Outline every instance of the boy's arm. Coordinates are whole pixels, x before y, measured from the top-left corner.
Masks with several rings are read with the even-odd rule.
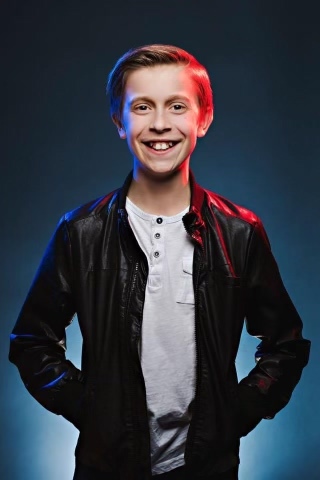
[[[240,382],[238,391],[239,399],[239,421],[238,430],[241,436],[245,435],[256,426],[262,418],[271,418],[288,403],[292,393],[301,376],[302,370],[308,362],[310,345],[309,341],[302,338],[302,322],[284,287],[277,265],[271,251],[269,241],[260,220],[254,229],[249,245],[247,261],[246,276],[248,297],[247,298],[246,323],[248,333],[262,339],[261,343],[257,346],[256,359],[257,363],[254,369]]]
[[[80,427],[82,401],[84,390],[82,374],[65,356],[66,346],[65,328],[70,324],[75,313],[75,305],[72,293],[72,286],[73,280],[71,246],[66,221],[62,218],[49,244],[12,333],[9,358],[18,368],[22,379],[30,394],[47,409],[57,414],[61,414],[76,426]]]

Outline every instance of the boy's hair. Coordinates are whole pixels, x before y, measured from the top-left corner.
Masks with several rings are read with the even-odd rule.
[[[125,87],[128,75],[132,72],[141,68],[150,67],[159,65],[170,64],[184,65],[189,68],[192,77],[198,89],[198,97],[200,108],[202,113],[208,111],[213,113],[214,109],[213,98],[213,94],[208,73],[205,67],[196,60],[196,58],[183,49],[171,45],[157,44],[152,44],[131,49],[121,56],[108,76],[107,91],[110,97],[110,112],[112,117],[120,121],[122,112]]]

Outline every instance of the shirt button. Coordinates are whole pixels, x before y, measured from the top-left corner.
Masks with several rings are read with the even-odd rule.
[[[160,254],[158,251],[155,251],[153,255],[154,255],[155,258],[158,258]]]
[[[155,233],[154,237],[157,239],[159,239],[161,237],[160,233]]]
[[[163,220],[161,217],[158,217],[156,220],[157,223],[160,224],[164,221]]]

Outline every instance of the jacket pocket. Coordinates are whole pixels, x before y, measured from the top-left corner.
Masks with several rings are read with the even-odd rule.
[[[255,388],[240,384],[237,390],[237,398],[236,421],[236,430],[239,438],[245,436],[253,430],[260,422],[263,418],[265,409],[264,404],[265,400],[262,394]]]
[[[242,277],[233,276],[227,275],[219,271],[214,271],[214,276],[215,282],[225,287],[234,288],[238,288],[244,285],[244,281]]]
[[[56,396],[56,400],[55,401],[57,413],[61,415],[74,425],[78,429],[80,429],[83,421],[84,402],[85,392],[85,388],[83,384],[78,381],[68,381],[61,389],[60,394]]]

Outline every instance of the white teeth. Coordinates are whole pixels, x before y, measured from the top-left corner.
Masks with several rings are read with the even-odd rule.
[[[167,144],[163,143],[156,143],[154,146],[155,149],[158,150],[163,150],[169,148],[169,146]]]
[[[169,143],[161,142],[148,142],[149,146],[156,150],[165,150],[172,147],[173,146],[173,142],[167,142]]]

